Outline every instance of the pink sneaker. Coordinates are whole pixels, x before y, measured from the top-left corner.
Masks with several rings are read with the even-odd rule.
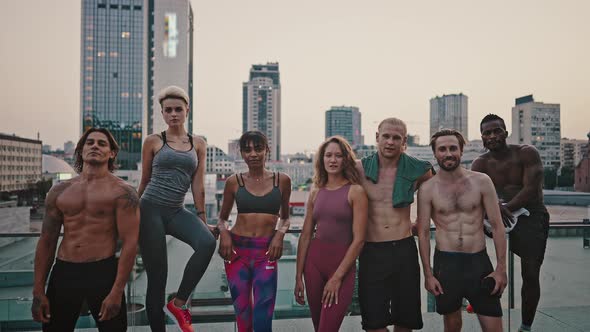
[[[166,304],[163,309],[167,316],[171,318],[180,331],[185,332],[194,332],[192,325],[192,317],[190,311],[186,305],[185,305],[180,308],[176,307],[173,302],[175,300],[172,300]]]

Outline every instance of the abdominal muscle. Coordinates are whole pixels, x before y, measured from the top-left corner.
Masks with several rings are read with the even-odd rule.
[[[447,223],[435,221],[436,227],[435,237],[436,239],[436,246],[438,250],[454,252],[475,253],[482,251],[485,247],[485,238],[483,230],[483,223],[479,220],[471,220],[469,221],[463,220]]]
[[[410,207],[404,208],[393,208],[390,201],[386,202],[370,202],[366,240],[368,242],[380,242],[400,240],[411,236]]]
[[[76,218],[65,218],[64,223],[64,236],[59,247],[57,257],[61,260],[75,263],[92,262],[104,259],[114,255],[116,248],[116,229],[113,220],[104,220],[89,218],[83,221]]]
[[[238,214],[235,225],[231,229],[231,233],[235,235],[247,237],[270,237],[274,235],[278,216],[264,213],[241,213],[243,214]]]

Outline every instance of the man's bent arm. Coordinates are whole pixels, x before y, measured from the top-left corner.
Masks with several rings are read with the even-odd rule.
[[[521,160],[523,164],[523,188],[505,205],[510,211],[514,211],[522,207],[525,207],[531,198],[538,199],[542,190],[543,178],[543,166],[538,151],[532,146],[522,146],[520,153]]]
[[[502,219],[499,207],[497,195],[492,180],[485,174],[482,185],[482,191],[484,207],[489,221],[492,226],[493,234],[494,234],[493,239],[496,253],[497,263],[496,270],[504,272],[506,271],[506,243],[505,228]]]
[[[131,186],[123,185],[124,194],[117,197],[116,208],[116,221],[118,236],[122,243],[121,252],[119,258],[117,274],[111,293],[116,292],[122,294],[134,264],[137,249],[139,230],[139,196]]]
[[[58,240],[63,222],[63,215],[57,207],[56,202],[59,195],[72,184],[68,182],[62,182],[54,186],[49,192],[46,198],[45,205],[45,214],[42,226],[42,231],[36,249],[34,267],[34,281],[33,296],[45,295],[45,287],[47,276],[54,259]]]
[[[431,201],[429,197],[430,196],[424,188],[418,190],[417,200],[418,198],[417,215],[417,228],[419,243],[419,251],[422,263],[424,275],[425,279],[433,275],[430,262],[430,230],[431,208]]]

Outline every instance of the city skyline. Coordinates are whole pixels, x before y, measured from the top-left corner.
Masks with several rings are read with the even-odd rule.
[[[473,3],[469,1],[408,3],[374,2],[369,6],[348,1],[277,3],[266,1],[227,4],[191,1],[195,17],[194,58],[194,133],[206,136],[210,144],[225,148],[229,139],[240,137],[242,124],[242,82],[248,81],[247,72],[252,64],[277,62],[281,65],[282,103],[282,153],[313,151],[323,141],[324,127],[323,112],[333,105],[355,105],[363,110],[365,144],[373,144],[377,123],[385,117],[396,116],[408,122],[408,133],[419,135],[424,142],[429,132],[429,100],[432,96],[462,92],[469,96],[469,139],[477,139],[479,121],[486,113],[495,113],[503,117],[511,128],[511,109],[516,97],[532,94],[540,101],[561,104],[561,132],[563,137],[584,139],[588,130],[590,97],[584,89],[590,85],[590,47],[586,41],[590,28],[584,14],[590,11],[590,3],[579,1],[552,2],[544,1]],[[58,147],[68,140],[77,141],[80,128],[80,2],[63,0],[51,2],[1,2],[0,7],[0,75],[0,96],[4,101],[1,111],[0,132],[34,139],[40,131],[42,143]]]

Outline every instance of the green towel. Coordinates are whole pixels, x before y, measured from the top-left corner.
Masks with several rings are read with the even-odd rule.
[[[434,175],[435,172],[430,162],[418,159],[403,153],[400,156],[393,192],[392,200],[394,208],[402,208],[410,206],[414,200],[414,193],[416,189],[416,181],[431,169]],[[363,158],[361,160],[366,178],[370,179],[373,183],[377,183],[379,176],[379,163],[378,152]]]

